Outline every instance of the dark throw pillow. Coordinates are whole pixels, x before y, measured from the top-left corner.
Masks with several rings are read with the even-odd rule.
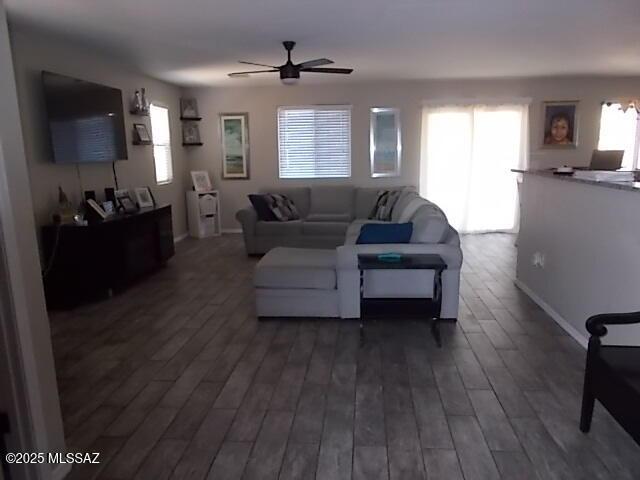
[[[253,207],[256,211],[259,221],[278,221],[278,219],[273,213],[269,205],[269,202],[265,195],[259,194],[249,194],[248,197]]]
[[[361,228],[356,244],[390,244],[409,243],[413,232],[413,222],[406,223],[380,224],[364,224]]]
[[[378,194],[375,204],[369,216],[369,219],[381,220],[390,222],[393,209],[402,192],[401,190],[380,190]]]
[[[285,195],[277,194],[267,194],[265,196],[271,212],[278,221],[288,221],[300,219],[300,216],[292,200]]]

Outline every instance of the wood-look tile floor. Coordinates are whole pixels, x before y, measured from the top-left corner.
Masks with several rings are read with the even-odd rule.
[[[74,468],[70,479],[353,479],[617,479],[640,479],[640,449],[601,407],[597,407],[591,435],[583,435],[578,428],[585,351],[513,285],[516,252],[511,235],[466,236],[459,323],[442,325],[444,348],[437,349],[425,322],[393,319],[366,323],[366,343],[360,347],[357,321],[304,319],[258,322],[254,313],[251,278],[256,259],[245,256],[240,235],[180,243],[168,267],[123,294],[103,302],[52,315],[52,333],[67,441],[70,451],[101,452],[101,465]]]

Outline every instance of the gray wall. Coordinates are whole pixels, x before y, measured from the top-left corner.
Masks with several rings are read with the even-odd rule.
[[[40,73],[43,69],[122,89],[125,106],[125,127],[127,135],[128,161],[121,161],[116,164],[120,188],[133,188],[139,186],[150,186],[158,203],[172,203],[174,232],[175,237],[186,233],[185,187],[188,176],[186,152],[181,143],[181,123],[179,119],[179,108],[180,88],[125,69],[120,63],[98,53],[86,50],[76,44],[72,44],[32,31],[12,31],[11,37],[23,130],[37,226],[51,222],[52,213],[57,204],[57,188],[59,184],[75,204],[81,200],[81,190],[96,190],[101,200],[104,196],[104,186],[114,186],[111,164],[79,164],[80,180],[75,165],[60,165],[51,163]],[[152,146],[135,146],[131,144],[133,123],[149,123],[148,117],[131,116],[128,112],[129,100],[137,88],[146,87],[148,99],[168,106],[170,111],[174,181],[168,185],[156,186],[152,150]]]
[[[221,194],[223,228],[239,228],[234,216],[236,211],[247,204],[246,195],[263,186],[286,184],[352,183],[358,185],[418,184],[422,105],[426,101],[449,99],[531,98],[530,115],[531,167],[542,168],[564,164],[587,165],[592,150],[597,144],[601,101],[621,95],[638,95],[639,78],[578,78],[495,79],[460,81],[387,82],[381,83],[338,85],[304,85],[304,77],[300,85],[293,87],[192,88],[187,91],[188,95],[197,97],[202,117],[201,131],[204,147],[194,147],[189,153],[191,168],[208,170]],[[313,180],[304,182],[278,179],[276,108],[283,105],[323,104],[353,104],[352,121],[352,178],[345,180]],[[400,107],[403,138],[403,160],[402,177],[394,179],[371,179],[369,173],[369,110],[371,106]],[[250,180],[221,180],[221,153],[218,115],[223,112],[249,112],[250,146]],[[556,151],[540,149],[542,134],[542,101],[546,100],[580,100],[578,125],[579,145],[576,150]]]
[[[640,255],[640,192],[631,192],[524,174],[521,227],[518,242],[517,279],[552,311],[560,322],[565,322],[580,336],[584,345],[588,336],[584,324],[589,316],[600,313],[632,311],[640,311]],[[614,327],[606,338],[607,343],[640,345],[640,326]],[[532,256],[536,251],[545,255],[544,268],[533,267]]]

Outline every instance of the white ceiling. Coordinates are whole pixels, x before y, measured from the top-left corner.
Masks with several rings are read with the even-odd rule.
[[[185,85],[249,85],[278,83],[277,74],[265,74],[247,79],[226,77],[228,72],[252,69],[234,62],[241,60],[278,65],[284,63],[285,53],[280,41],[293,40],[299,43],[293,53],[294,63],[323,56],[333,59],[338,67],[353,67],[356,71],[350,76],[303,73],[302,83],[396,79],[462,78],[564,75],[640,75],[640,0],[130,0],[5,0],[10,21],[14,26],[41,29],[115,55],[154,77]]]

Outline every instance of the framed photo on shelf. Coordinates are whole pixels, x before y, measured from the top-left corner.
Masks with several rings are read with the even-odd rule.
[[[200,119],[199,115],[197,101],[195,98],[181,98],[180,101],[181,111],[181,115],[180,115],[182,119]]]
[[[224,113],[220,115],[220,120],[222,151],[222,177],[225,179],[249,179],[249,142],[248,119],[248,113]]]
[[[138,205],[141,208],[145,208],[154,207],[155,202],[152,194],[149,187],[136,187],[135,190],[135,194]]]
[[[186,122],[182,124],[183,144],[186,145],[202,145],[200,136],[199,127],[197,123],[193,122]]]
[[[150,144],[152,140],[146,125],[140,123],[136,123],[132,126],[134,126],[135,140],[137,143]]]
[[[543,130],[542,147],[546,149],[567,149],[576,148],[578,141],[578,118],[577,113],[578,105],[578,101],[548,101],[543,103]]]
[[[207,171],[191,171],[191,176],[194,189],[197,192],[208,192],[212,190],[212,185]]]

